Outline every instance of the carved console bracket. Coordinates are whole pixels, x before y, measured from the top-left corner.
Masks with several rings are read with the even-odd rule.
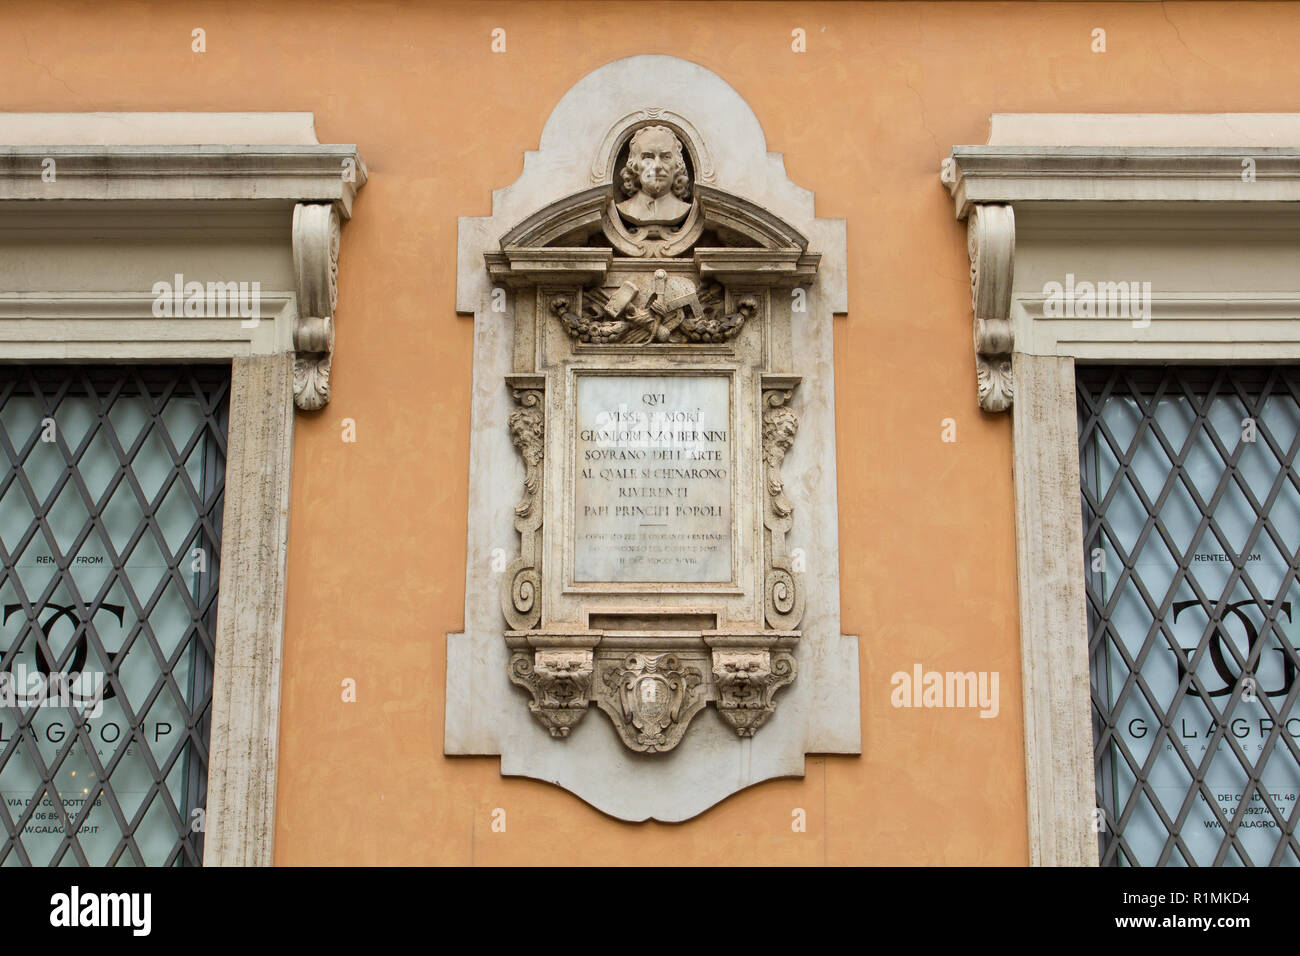
[[[712,670],[717,696],[716,707],[721,717],[736,730],[737,736],[750,737],[776,710],[774,699],[777,690],[793,682],[797,672],[793,650],[799,638],[799,632],[764,632],[752,635],[716,634],[705,638],[712,651]]]
[[[293,333],[295,356],[293,378],[294,401],[297,408],[308,411],[320,410],[329,401],[331,363],[334,344],[334,317],[338,296],[338,267],[340,236],[340,216],[333,203],[299,203],[294,207],[292,245],[299,314]]]
[[[978,400],[981,408],[991,412],[1007,411],[1013,403],[1012,360],[1013,336],[1010,318],[1010,306],[1014,263],[1015,229],[1013,206],[1001,204],[974,204],[968,216],[968,252],[970,260],[972,305],[974,316],[974,343],[976,355]]]
[[[593,648],[600,637],[591,638],[583,634],[571,635],[562,633],[546,634],[535,631],[522,632],[516,631],[506,633],[507,644],[511,650],[509,677],[512,682],[528,690],[534,698],[529,703],[530,712],[545,726],[552,737],[561,738],[568,736],[572,728],[587,712],[593,676]]]
[[[792,630],[798,627],[804,615],[804,594],[802,569],[797,567],[787,551],[785,539],[793,524],[793,505],[784,492],[784,481],[781,470],[787,452],[793,444],[799,425],[798,416],[788,404],[801,380],[799,376],[769,373],[762,375],[762,393],[763,399],[762,432],[763,480],[765,492],[764,515],[766,568],[764,584],[764,607],[767,626],[782,630]]]

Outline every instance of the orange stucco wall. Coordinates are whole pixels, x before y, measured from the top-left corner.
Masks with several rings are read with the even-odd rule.
[[[372,174],[344,231],[333,401],[321,415],[297,417],[275,857],[278,863],[908,863],[1019,864],[1027,861],[1009,419],[980,414],[975,399],[965,234],[938,179],[939,161],[953,144],[984,142],[990,112],[1295,111],[1300,7],[1267,4],[449,3],[40,3],[7,4],[0,39],[3,110],[314,111],[321,142],[358,143]],[[454,313],[456,216],[489,214],[491,189],[512,183],[552,107],[573,83],[608,60],[642,52],[690,58],[724,77],[751,104],[793,181],[816,192],[818,215],[848,219],[851,314],[835,322],[843,629],[860,636],[863,756],[809,758],[806,778],[760,784],[683,825],[622,824],[547,783],[500,777],[497,759],[442,756],[446,634],[462,626],[472,319]],[[990,721],[969,710],[904,710],[889,706],[889,675],[919,662],[931,669],[1000,671],[1002,712]],[[507,29],[507,53],[490,53],[491,28]],[[792,28],[807,30],[807,53],[790,52]],[[1107,30],[1108,53],[1090,52],[1093,28]],[[207,30],[207,53],[190,52],[193,28]],[[340,682],[356,678],[358,702],[341,701]],[[942,419],[956,419],[957,442],[940,442]],[[342,418],[355,419],[358,442],[340,441]],[[807,833],[791,832],[792,809],[807,811]],[[492,809],[506,810],[506,832],[492,832]]]

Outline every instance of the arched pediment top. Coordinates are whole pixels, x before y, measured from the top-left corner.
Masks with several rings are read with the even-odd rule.
[[[609,62],[582,78],[562,96],[542,129],[537,148],[525,151],[522,173],[515,182],[493,191],[491,215],[459,219],[457,310],[467,313],[478,312],[498,281],[516,284],[522,277],[519,264],[501,268],[515,253],[532,257],[531,274],[540,278],[546,270],[578,280],[599,276],[613,259],[695,258],[702,273],[737,275],[768,273],[776,282],[811,282],[833,314],[847,311],[844,220],[816,217],[812,193],[787,178],[782,155],[770,152],[756,113],[723,78],[696,63],[666,55],[638,55]],[[650,182],[636,186],[637,172],[629,170],[633,141],[645,130],[662,145],[665,136],[654,129],[669,130],[679,141],[687,182],[682,185],[676,172],[670,177],[671,191]],[[551,261],[559,248],[572,251],[570,262]]]
[[[809,241],[797,228],[758,204],[717,188],[696,183],[694,190],[703,241],[693,244],[711,247],[764,249],[805,252]],[[526,218],[501,237],[501,250],[586,247],[609,247],[610,243],[604,239],[604,223],[612,194],[611,185],[601,185],[558,199]],[[689,249],[683,249],[680,254],[689,255]]]
[[[800,231],[780,217],[756,203],[722,190],[701,185],[697,189],[704,212],[707,229],[710,225],[720,232],[750,240],[726,245],[748,245],[765,249],[808,250],[808,240]]]
[[[585,240],[588,235],[600,233],[602,213],[609,200],[610,186],[594,187],[556,200],[525,219],[501,237],[500,246],[502,250],[510,248],[540,248],[558,246],[581,246],[587,244]]]

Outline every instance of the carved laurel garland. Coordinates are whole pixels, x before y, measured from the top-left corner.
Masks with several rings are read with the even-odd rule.
[[[765,574],[764,591],[765,618],[769,627],[784,630],[796,630],[802,619],[805,607],[801,572],[796,572],[786,551],[785,539],[793,524],[793,505],[784,493],[784,484],[781,469],[786,453],[792,445],[798,429],[798,417],[788,404],[800,380],[797,376],[770,376],[764,376],[762,431],[765,496],[764,523],[768,566]]]
[[[560,319],[567,334],[586,344],[714,344],[729,341],[758,313],[758,300],[751,295],[738,299],[735,313],[725,313],[725,292],[719,283],[706,283],[697,288],[687,279],[668,276],[658,269],[642,291],[631,279],[612,292],[596,287],[583,290],[581,314],[573,312],[569,296],[561,295],[550,300],[550,311]]]
[[[1010,308],[1014,258],[1015,226],[1012,206],[1000,204],[975,204],[968,217],[968,252],[970,260],[972,308],[974,315],[974,344],[976,353],[978,398],[980,407],[992,413],[1010,409],[1013,401],[1012,358],[1013,334],[1010,319]]]
[[[338,300],[338,267],[340,236],[340,217],[333,204],[300,204],[295,205],[293,222],[292,241],[299,315],[293,334],[295,354],[293,377],[294,401],[299,409],[313,411],[324,407],[330,396],[330,376],[334,337],[333,319]]]
[[[514,526],[520,535],[520,555],[508,565],[502,583],[502,609],[511,629],[521,631],[537,627],[541,618],[540,540],[543,515],[541,506],[543,477],[542,464],[544,453],[544,377],[539,375],[507,375],[515,402],[520,406],[510,414],[508,421],[512,442],[519,452],[525,467],[524,494],[515,508]]]

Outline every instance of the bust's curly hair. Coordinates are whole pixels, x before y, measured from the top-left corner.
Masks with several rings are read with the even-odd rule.
[[[668,126],[649,126],[638,129],[631,139],[627,161],[620,172],[622,188],[627,197],[633,196],[640,190],[640,164],[636,157],[638,141],[643,135],[654,132],[666,133],[672,137],[674,145],[674,159],[671,191],[679,200],[688,201],[690,192],[690,180],[684,158],[681,141]]]

